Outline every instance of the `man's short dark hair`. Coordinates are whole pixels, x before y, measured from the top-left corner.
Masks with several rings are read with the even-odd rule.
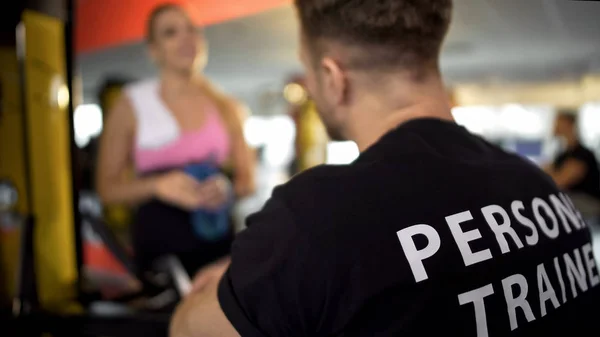
[[[425,69],[431,67],[437,67],[441,46],[449,28],[452,14],[453,0],[295,0],[304,37],[317,54],[329,43],[338,43],[357,52],[352,52],[346,66],[366,69],[381,68]]]

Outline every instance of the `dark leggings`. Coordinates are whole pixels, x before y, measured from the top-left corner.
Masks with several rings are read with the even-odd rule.
[[[132,230],[132,235],[136,265],[142,278],[146,271],[153,271],[153,265],[159,258],[170,255],[176,255],[191,277],[201,268],[229,254],[233,237],[233,231],[225,237],[217,241],[205,241],[198,237],[191,225],[189,213],[158,201],[154,200],[143,205],[138,209],[136,218]]]
[[[220,241],[218,242],[209,244],[202,248],[194,252],[179,253],[175,254],[180,260],[183,266],[191,277],[192,277],[202,268],[230,254],[231,241]]]

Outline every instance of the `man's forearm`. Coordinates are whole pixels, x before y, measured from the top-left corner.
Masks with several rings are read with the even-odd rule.
[[[542,167],[542,169],[555,183],[558,187],[562,189],[565,186],[562,186],[562,181],[561,183],[560,178],[557,170],[555,170],[553,166],[549,165]]]
[[[541,167],[541,169],[546,173],[550,175],[554,172],[554,167],[552,165],[548,164]]]
[[[190,327],[190,322],[189,322],[193,307],[198,302],[198,298],[202,296],[201,294],[197,293],[192,293],[189,297],[185,299],[182,303],[177,309],[171,321],[170,330],[170,337],[194,337],[193,332]]]
[[[239,337],[239,335],[228,320],[222,310],[218,301],[217,294],[218,282],[212,282],[200,291],[190,294],[183,302],[176,311],[172,320],[170,328],[170,337]]]
[[[548,176],[552,179],[559,189],[563,189],[567,187],[564,181],[562,180],[560,175],[555,170],[551,169],[547,171],[545,171]]]

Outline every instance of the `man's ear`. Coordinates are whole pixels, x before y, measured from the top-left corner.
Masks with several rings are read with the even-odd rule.
[[[347,88],[347,80],[346,75],[340,65],[334,60],[330,58],[324,58],[321,62],[324,90],[327,90],[328,96],[331,97],[335,104],[343,104],[346,100]]]

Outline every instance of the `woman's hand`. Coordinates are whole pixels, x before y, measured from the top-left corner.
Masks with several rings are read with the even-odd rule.
[[[217,210],[227,203],[232,193],[232,187],[230,181],[223,174],[218,174],[200,183],[199,191],[201,200],[200,202],[202,208],[210,210]]]
[[[228,179],[224,176],[219,174],[200,182],[193,177],[181,171],[174,171],[165,174],[157,179],[155,189],[157,197],[163,201],[186,210],[206,209],[211,210],[215,210],[223,206],[228,200],[231,193],[231,185]]]
[[[158,177],[155,183],[155,193],[157,198],[164,202],[181,208],[187,210],[194,210],[200,208],[204,200],[201,193],[202,184],[193,177],[181,171],[173,171]]]

